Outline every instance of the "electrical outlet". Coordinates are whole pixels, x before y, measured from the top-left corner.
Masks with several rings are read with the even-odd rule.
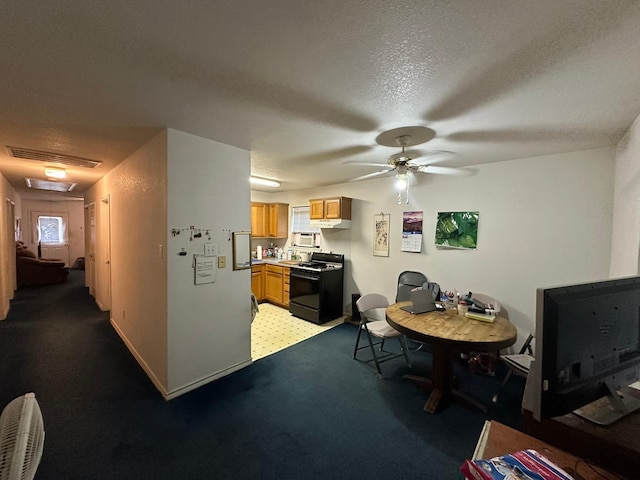
[[[217,245],[212,243],[205,243],[204,248],[204,255],[207,256],[213,256],[217,255]]]
[[[226,268],[226,256],[219,256],[218,259],[218,268]]]

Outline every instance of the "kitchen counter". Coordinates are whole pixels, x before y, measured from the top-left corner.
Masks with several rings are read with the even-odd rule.
[[[252,265],[270,264],[275,265],[288,266],[292,266],[297,265],[302,262],[299,260],[281,260],[268,257],[263,259],[252,259]]]

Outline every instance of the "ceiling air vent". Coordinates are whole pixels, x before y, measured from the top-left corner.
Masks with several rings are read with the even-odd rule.
[[[7,146],[6,148],[11,156],[15,158],[39,161],[49,163],[53,163],[76,167],[94,168],[100,166],[102,162],[100,161],[56,153],[29,149],[19,147]]]
[[[65,192],[70,192],[76,187],[77,183],[62,182],[52,181],[37,179],[29,178],[25,178],[26,183],[28,188],[38,189],[43,190]]]

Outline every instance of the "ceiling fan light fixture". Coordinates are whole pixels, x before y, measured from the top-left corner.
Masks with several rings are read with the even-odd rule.
[[[54,178],[58,179],[67,177],[66,176],[66,170],[61,168],[51,167],[45,167],[44,172],[45,170],[45,175],[49,178]]]
[[[407,188],[408,181],[408,177],[407,173],[397,173],[396,176],[396,187],[398,190],[402,190]]]
[[[401,204],[403,203],[408,204],[409,202],[409,183],[408,172],[406,166],[399,166],[398,172],[396,174],[396,187],[398,190],[397,204]]]
[[[256,177],[251,176],[250,179],[250,183],[264,186],[268,186],[274,188],[280,187],[280,182],[273,180]]]

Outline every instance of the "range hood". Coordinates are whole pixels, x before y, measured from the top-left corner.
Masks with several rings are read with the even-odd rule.
[[[339,219],[310,219],[310,225],[317,228],[325,229],[329,229],[333,228],[338,229],[347,229],[351,228],[351,220]]]

